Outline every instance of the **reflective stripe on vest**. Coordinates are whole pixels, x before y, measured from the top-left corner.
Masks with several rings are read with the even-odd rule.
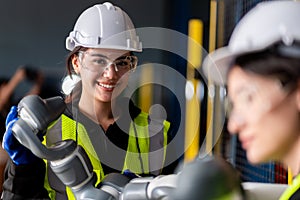
[[[167,139],[167,133],[170,127],[170,123],[164,120],[161,126],[157,126],[163,128],[163,134],[162,139],[159,143],[162,148],[158,148],[159,156],[149,156],[149,150],[153,142],[149,139],[149,135],[154,136],[153,130],[157,130],[158,129],[152,128],[152,123],[154,127],[158,123],[153,123],[151,119],[150,124],[151,126],[148,126],[148,114],[142,112],[134,119],[134,123],[130,123],[128,145],[127,152],[125,158],[125,162],[122,171],[128,169],[135,173],[142,174],[140,173],[147,174],[153,170],[159,169],[159,173],[163,167],[165,159],[166,153]],[[77,143],[83,147],[88,155],[92,164],[94,172],[97,174],[97,181],[96,185],[101,182],[105,176],[100,162],[98,156],[86,131],[85,127],[81,124],[70,118],[65,115],[61,115],[61,116],[54,124],[50,126],[48,130],[50,130],[57,123],[61,123],[60,127],[61,129],[60,133],[64,133],[61,136],[61,140],[72,139],[76,142],[76,125],[78,133]],[[51,188],[48,182],[47,175],[46,173],[45,186],[48,190],[51,199],[55,199],[55,192]],[[69,199],[76,199],[72,193],[71,189],[67,187],[66,190]],[[157,163],[154,167],[148,164],[156,162]]]
[[[280,200],[287,200],[291,198],[294,193],[296,193],[296,191],[300,189],[300,174],[298,175],[297,175],[295,179],[294,179],[292,183],[284,192],[280,198]]]

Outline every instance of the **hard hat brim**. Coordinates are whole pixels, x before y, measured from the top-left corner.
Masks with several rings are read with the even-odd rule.
[[[236,57],[244,53],[241,52],[237,53],[231,52],[229,48],[227,46],[220,48],[213,52],[207,55],[203,63],[203,71],[206,78],[210,81],[219,85],[225,85],[227,80],[227,74]]]
[[[300,41],[300,31],[297,20],[300,16],[299,11],[300,7],[300,3],[295,1],[274,1],[272,2],[261,2],[247,13],[239,22],[234,29],[230,38],[228,46],[218,49],[207,56],[203,63],[203,70],[206,77],[209,81],[213,81],[214,83],[223,85],[226,84],[228,71],[237,57],[245,54],[259,52],[267,49],[273,45],[280,42],[287,46],[290,46],[297,41]]]
[[[265,50],[260,48],[256,49],[241,49],[237,51],[235,51],[231,50],[229,46],[225,46],[225,47],[220,48],[207,55],[203,62],[203,71],[206,78],[210,81],[216,84],[221,85],[226,85],[227,81],[227,74],[232,66],[234,65],[235,60],[237,57],[251,53],[259,52]]]

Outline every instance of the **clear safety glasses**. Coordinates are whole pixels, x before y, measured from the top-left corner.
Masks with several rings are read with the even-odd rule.
[[[137,57],[132,55],[124,56],[122,56],[113,61],[104,55],[97,53],[92,53],[84,51],[79,51],[79,54],[81,62],[83,63],[83,56],[84,58],[84,63],[82,66],[88,70],[92,71],[93,72],[102,72],[108,69],[109,66],[113,65],[116,72],[119,73],[123,74],[127,72],[136,68],[137,64]]]
[[[244,87],[233,97],[233,101],[229,100],[227,107],[227,116],[231,117],[235,117],[240,116],[246,117],[249,115],[253,115],[262,114],[267,112],[275,108],[280,105],[284,101],[287,96],[293,92],[285,87],[287,86],[282,85],[279,80],[270,80],[269,84],[267,84],[263,87],[260,87],[258,84],[248,85]]]

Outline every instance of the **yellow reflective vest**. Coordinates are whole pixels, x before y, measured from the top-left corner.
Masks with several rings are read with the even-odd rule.
[[[298,175],[297,175],[294,179],[292,183],[284,192],[280,198],[280,200],[288,200],[297,192],[299,192],[300,188],[300,174]]]
[[[150,137],[152,128],[149,125],[149,121],[148,114],[141,112],[130,124],[129,130],[128,145],[124,163],[122,171],[129,169],[131,171],[138,174],[150,174],[150,167],[151,159],[149,158],[149,154],[151,147],[151,142]],[[61,133],[61,140],[71,139],[75,141],[84,148],[88,155],[90,159],[93,169],[97,176],[97,181],[96,186],[104,179],[105,175],[101,165],[100,159],[98,157],[91,140],[88,134],[88,130],[81,124],[63,114],[61,117],[48,128],[48,134],[55,125],[59,124],[59,128]],[[165,120],[161,122],[163,125],[163,131],[160,133],[163,134],[163,141],[159,143],[161,143],[162,155],[163,160],[159,164],[161,169],[163,168],[166,154],[167,139],[167,133],[171,124]],[[56,193],[52,186],[48,180],[48,173],[46,173],[45,183],[45,187],[48,191],[51,199],[56,199]],[[75,199],[75,198],[70,188],[66,187],[66,192],[69,199]],[[49,165],[46,160],[47,171],[48,172]],[[47,145],[47,136],[44,141]],[[56,132],[58,130],[56,125]]]

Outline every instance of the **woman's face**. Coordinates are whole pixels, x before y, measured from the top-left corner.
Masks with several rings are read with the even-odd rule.
[[[287,155],[290,150],[298,139],[300,130],[299,115],[299,89],[290,93],[284,89],[276,79],[268,78],[243,71],[240,67],[234,66],[229,73],[228,80],[228,93],[233,105],[232,111],[229,118],[228,129],[232,134],[238,134],[240,140],[243,148],[246,150],[248,160],[255,164],[265,162],[271,160],[282,161]]]
[[[122,50],[98,49],[92,49],[92,48],[80,53],[76,56],[72,60],[75,72],[80,75],[82,82],[82,94],[81,98],[86,98],[84,99],[90,100],[94,99],[101,102],[110,102],[113,98],[117,96],[123,91],[127,84],[130,71],[130,67],[126,66],[131,62],[127,62],[130,57],[130,52]]]

